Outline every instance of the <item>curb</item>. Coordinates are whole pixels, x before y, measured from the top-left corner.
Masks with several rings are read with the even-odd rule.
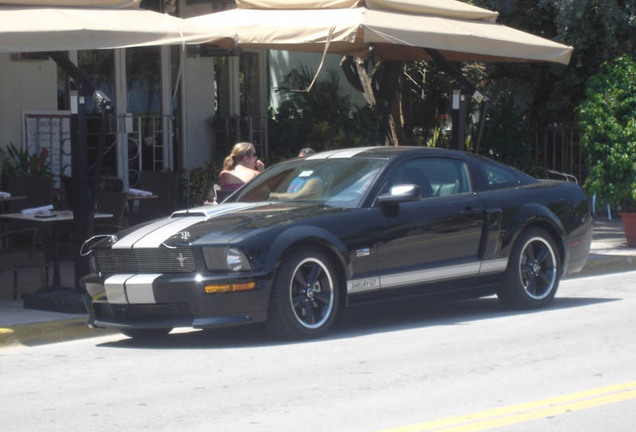
[[[591,254],[590,258],[581,271],[568,276],[566,279],[571,279],[592,276],[623,272],[636,271],[636,257],[629,255],[601,256],[593,257]]]
[[[94,329],[88,327],[86,318],[72,318],[74,319],[53,321],[30,324],[17,325],[6,328],[0,328],[0,348],[15,346],[34,346],[66,341],[95,337],[116,333],[116,330]]]

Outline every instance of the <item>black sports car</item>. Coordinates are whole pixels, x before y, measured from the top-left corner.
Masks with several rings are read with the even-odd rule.
[[[178,211],[164,218],[111,235],[90,239],[84,246],[90,253],[92,273],[82,279],[89,297],[89,324],[96,327],[113,327],[134,338],[166,334],[174,327],[204,328],[263,322],[276,334],[288,338],[314,337],[325,333],[347,306],[357,302],[406,296],[455,295],[479,297],[496,293],[502,302],[516,307],[533,308],[547,305],[554,298],[561,276],[580,270],[587,260],[592,236],[592,220],[588,198],[577,184],[552,180],[540,180],[480,156],[441,149],[412,147],[368,147],[332,151],[276,164],[219,204]]]

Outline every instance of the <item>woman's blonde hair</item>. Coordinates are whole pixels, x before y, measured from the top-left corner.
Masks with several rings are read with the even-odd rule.
[[[225,158],[223,164],[223,169],[227,170],[231,170],[235,168],[238,163],[250,152],[255,152],[255,149],[252,143],[246,142],[240,142],[235,144],[232,150],[230,155]]]

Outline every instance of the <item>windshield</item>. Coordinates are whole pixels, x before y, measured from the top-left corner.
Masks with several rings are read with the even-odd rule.
[[[348,159],[302,159],[273,166],[265,172],[254,179],[229,200],[233,202],[253,202],[264,201],[287,202],[315,202],[336,207],[354,208],[358,206],[361,199],[380,170],[387,161],[376,159],[346,158]]]

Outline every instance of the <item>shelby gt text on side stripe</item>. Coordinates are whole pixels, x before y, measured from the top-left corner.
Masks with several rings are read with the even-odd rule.
[[[532,308],[546,306],[554,297],[562,275],[580,270],[587,260],[592,234],[592,220],[588,198],[577,184],[552,180],[539,180],[480,156],[441,149],[405,147],[370,147],[331,151],[274,165],[219,204],[173,212],[172,216],[87,241],[83,250],[90,251],[91,273],[81,280],[89,297],[89,320],[91,326],[116,328],[133,338],[166,334],[176,327],[205,328],[263,322],[277,335],[287,338],[316,337],[327,331],[348,306],[357,302],[407,296],[463,295],[475,297],[496,294],[502,302],[513,307]]]

